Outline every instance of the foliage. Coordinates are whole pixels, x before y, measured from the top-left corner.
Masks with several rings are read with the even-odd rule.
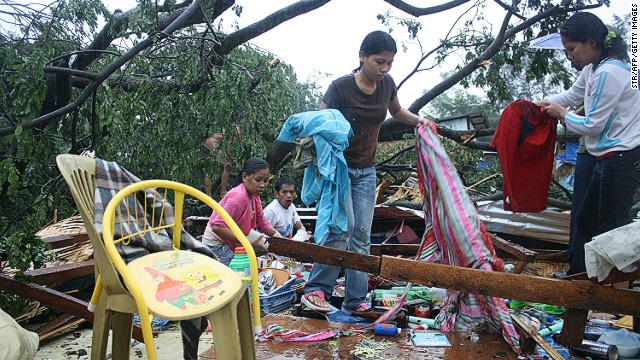
[[[9,267],[17,270],[15,275],[15,279],[25,281],[29,281],[28,277],[23,273],[27,270],[41,268],[45,262],[55,259],[55,255],[51,250],[49,245],[41,241],[34,233],[16,232],[7,237],[2,237],[0,244],[0,252],[6,256],[6,261],[0,261],[0,270]],[[20,298],[0,291],[0,307],[13,316],[18,315],[29,302],[25,299]],[[49,253],[49,255],[44,254]]]

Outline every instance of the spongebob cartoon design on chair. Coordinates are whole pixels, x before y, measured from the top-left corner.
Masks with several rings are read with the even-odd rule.
[[[180,183],[163,180],[155,180],[135,182],[116,193],[105,208],[101,224],[94,225],[94,216],[98,194],[94,198],[93,190],[99,187],[96,183],[96,160],[82,156],[58,155],[58,165],[71,190],[92,242],[96,267],[96,288],[91,302],[95,308],[91,359],[105,359],[109,329],[113,330],[112,359],[129,359],[133,314],[140,314],[141,326],[148,360],[157,358],[149,319],[155,316],[172,321],[190,319],[205,316],[211,321],[216,353],[219,359],[256,359],[253,331],[260,331],[260,318],[255,316],[253,330],[252,325],[248,284],[249,278],[242,278],[231,269],[209,256],[193,251],[180,250],[185,234],[181,223],[183,207],[186,197],[198,199],[219,213],[240,241],[248,248],[252,275],[257,276],[257,266],[253,249],[236,224],[216,202],[198,190]],[[129,257],[128,247],[134,247],[143,242],[153,250],[133,259]],[[253,290],[254,299],[259,291]],[[102,226],[102,238],[98,233]],[[257,278],[252,285],[257,287]]]

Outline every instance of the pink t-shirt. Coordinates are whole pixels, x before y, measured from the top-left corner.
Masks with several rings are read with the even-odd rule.
[[[251,229],[255,229],[263,233],[267,233],[273,227],[267,221],[264,216],[260,197],[256,196],[249,196],[244,184],[240,184],[229,191],[219,203],[229,214],[246,236]],[[224,227],[228,227],[222,218],[214,211],[211,216],[208,223],[210,227],[217,225]],[[222,239],[226,243],[233,249],[242,245],[238,242],[232,242]]]

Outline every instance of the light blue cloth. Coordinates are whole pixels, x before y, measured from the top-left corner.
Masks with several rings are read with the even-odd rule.
[[[343,200],[347,196],[350,186],[347,163],[342,152],[348,147],[348,140],[354,135],[349,123],[339,111],[334,109],[317,110],[295,114],[287,119],[277,139],[283,142],[291,142],[298,137],[312,137],[315,145],[318,166],[311,164],[305,170],[301,195],[302,201],[307,205],[316,202],[317,217],[314,238],[317,243],[321,243],[329,232],[337,234],[348,230],[346,209]]]

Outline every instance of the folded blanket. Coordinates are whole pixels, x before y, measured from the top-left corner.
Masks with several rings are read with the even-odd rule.
[[[162,195],[152,190],[148,189],[129,196],[128,207],[121,201],[120,210],[116,209],[114,233],[114,238],[118,239],[124,234],[134,233],[138,231],[138,224],[142,224],[145,220],[149,223],[157,224],[161,221],[164,225],[174,223],[174,212],[172,208],[164,199]],[[137,177],[114,162],[109,162],[96,158],[96,179],[94,224],[98,233],[102,233],[104,212],[109,202],[119,191],[127,186],[140,181]],[[172,250],[173,226],[159,231],[149,232],[132,238],[128,244],[124,246],[120,241],[116,246],[125,263],[153,252]],[[208,247],[194,238],[182,228],[180,241],[182,250],[192,250],[211,257],[216,258]],[[146,197],[147,214],[144,207]],[[164,203],[165,209],[161,211]],[[122,214],[122,220],[118,214]]]

